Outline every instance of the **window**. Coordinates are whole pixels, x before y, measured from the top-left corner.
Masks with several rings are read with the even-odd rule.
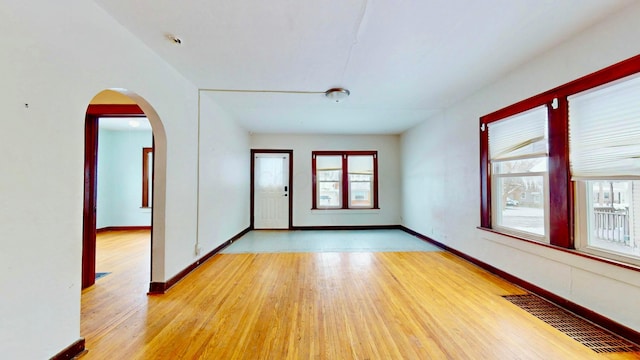
[[[573,95],[568,98],[569,108],[570,162],[572,180],[578,185],[576,195],[578,216],[577,247],[585,251],[616,258],[626,256],[640,260],[640,248],[636,237],[640,235],[640,224],[637,218],[640,208],[640,76],[634,75],[611,83]]]
[[[481,227],[521,239],[532,240],[597,256],[604,261],[608,259],[640,265],[640,55],[484,116],[480,120]]]
[[[577,181],[577,209],[578,213],[577,248],[587,252],[623,261],[625,257],[629,257],[633,263],[640,263],[640,222],[638,216],[640,212],[640,180],[621,180],[609,179],[607,180],[597,180]]]
[[[489,152],[491,167],[492,198],[491,203],[494,210],[492,221],[494,227],[508,233],[512,233],[534,240],[547,242],[548,211],[546,210],[548,194],[547,166],[548,148],[547,123],[547,106],[543,106],[488,124]]]
[[[312,151],[313,192],[312,209],[378,209],[377,184],[377,151]]]
[[[142,203],[141,208],[147,208],[152,207],[152,186],[153,164],[153,149],[146,147],[142,149]]]
[[[342,189],[342,155],[318,155],[315,156],[316,172],[316,186],[318,198],[316,204],[318,208],[342,208],[342,197],[341,193]]]

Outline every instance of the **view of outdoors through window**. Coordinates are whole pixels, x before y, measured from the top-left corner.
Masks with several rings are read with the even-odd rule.
[[[600,258],[640,265],[640,57],[635,57],[496,111],[480,118],[481,227],[519,239],[538,241],[564,248],[589,253]]]
[[[316,160],[318,189],[318,201],[317,203],[319,207],[341,207],[341,190],[342,168],[342,156],[317,156]]]
[[[348,156],[349,186],[349,207],[358,207],[371,208],[373,205],[372,186],[373,180],[373,156],[369,155],[364,156]]]
[[[358,174],[349,172],[350,192],[350,203],[351,207],[372,207],[372,193],[371,189],[372,179],[372,174]]]
[[[545,236],[545,221],[544,210],[545,196],[543,175],[546,170],[547,158],[537,158],[496,162],[493,169],[497,182],[495,196],[500,197],[493,202],[497,207],[496,225],[543,236]]]
[[[491,175],[492,189],[492,225],[500,229],[533,240],[548,242],[549,238],[546,229],[548,215],[545,210],[545,204],[548,192],[547,185],[548,134],[547,126],[548,112],[547,106],[539,106],[534,108],[488,124],[489,159],[492,167]]]
[[[640,114],[640,75],[636,74],[568,97],[570,154],[571,175],[573,180],[579,182],[580,188],[587,188],[579,195],[584,201],[584,223],[579,245],[592,249],[629,256],[640,256],[635,234],[640,234],[640,229],[636,217],[640,212],[640,182],[639,178],[640,136],[639,118]]]
[[[637,197],[640,193],[640,180],[598,180],[587,182],[587,191],[589,198],[587,207],[588,215],[588,241],[590,246],[606,250],[624,253],[629,255],[640,256],[640,249],[635,239],[635,234],[640,234],[640,225],[635,216],[640,212],[640,202]]]
[[[375,173],[375,154],[354,154],[344,153],[339,155],[329,154],[325,155],[315,154],[315,178],[316,194],[315,203],[317,208],[356,209],[373,208],[375,203]]]

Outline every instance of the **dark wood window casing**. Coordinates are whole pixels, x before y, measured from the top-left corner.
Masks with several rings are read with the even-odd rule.
[[[379,209],[378,182],[378,156],[377,151],[312,151],[312,209],[319,210],[326,210],[347,209],[352,210],[365,209]],[[318,185],[316,159],[317,156],[342,156],[342,174],[340,194],[341,198],[341,207],[322,207],[317,203],[318,189]],[[349,179],[348,160],[349,156],[372,156],[373,160],[373,181],[372,188],[373,200],[372,207],[349,207]]]
[[[549,183],[549,238],[552,246],[568,249],[574,249],[574,191],[569,168],[569,136],[568,131],[569,115],[568,97],[574,94],[600,86],[640,72],[640,54],[606,68],[504,108],[480,118],[480,157],[481,209],[480,228],[496,231],[492,228],[491,189],[491,172],[489,159],[488,124],[515,115],[542,105],[546,105],[548,110],[548,123],[549,151],[548,165]]]
[[[149,153],[153,154],[153,148],[149,147],[142,148],[142,197],[141,208],[150,208],[149,199],[149,194],[150,190],[149,185],[149,175],[151,174],[151,170],[149,164]]]

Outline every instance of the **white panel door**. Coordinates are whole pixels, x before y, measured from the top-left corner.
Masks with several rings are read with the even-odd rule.
[[[254,229],[288,229],[289,223],[289,153],[256,153],[254,164]]]

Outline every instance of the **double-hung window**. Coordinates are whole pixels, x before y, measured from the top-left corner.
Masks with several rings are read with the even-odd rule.
[[[512,233],[534,240],[547,242],[548,234],[548,194],[547,159],[548,155],[547,106],[541,106],[488,124],[488,140],[491,171],[492,196],[491,201],[494,228],[507,233]]]
[[[572,180],[576,182],[577,237],[577,247],[585,251],[616,258],[627,256],[640,260],[640,75],[633,75],[568,97],[569,111],[570,160]]]
[[[624,262],[640,266],[640,55],[483,116],[480,121],[481,227],[521,239],[548,243],[553,246],[580,251],[583,255],[618,264]]]
[[[313,151],[312,156],[313,200],[313,209],[378,209],[377,178],[377,151]]]

